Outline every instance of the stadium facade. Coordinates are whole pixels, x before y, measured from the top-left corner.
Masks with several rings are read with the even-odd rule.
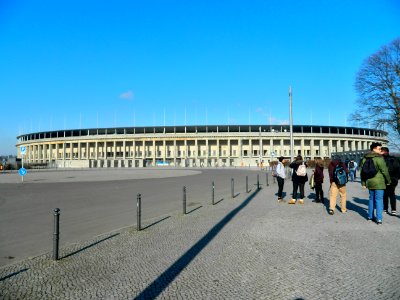
[[[162,166],[189,167],[223,167],[258,166],[266,164],[280,156],[290,159],[290,125],[222,125],[204,126],[175,126],[104,128],[49,131],[24,134],[17,137],[17,149],[18,157],[23,158],[19,149],[25,147],[24,162],[31,165],[44,165],[49,167],[68,168],[112,168]],[[294,156],[300,154],[307,159],[313,159],[317,157],[330,158],[332,154],[346,152],[350,157],[357,158],[368,149],[371,142],[380,142],[385,145],[388,143],[387,133],[381,130],[364,128],[309,125],[293,125]]]

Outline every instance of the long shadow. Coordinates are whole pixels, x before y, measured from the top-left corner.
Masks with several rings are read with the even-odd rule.
[[[29,269],[27,268],[23,268],[25,269],[22,269],[18,271],[5,276],[1,278],[0,277],[0,282],[12,277],[24,272],[28,271]]]
[[[201,206],[199,206],[185,213],[188,214],[189,214],[203,207]]]
[[[368,208],[363,207],[352,202],[348,201],[346,207],[347,205],[347,209],[350,210],[354,211],[360,214],[362,217],[367,218],[368,218],[368,211],[367,213]],[[357,198],[359,197],[353,197],[354,202],[359,203],[361,203],[368,206],[368,200]]]
[[[60,258],[61,259],[63,259],[72,256],[90,248],[98,244],[114,237],[119,235],[119,233],[116,233],[93,243],[80,249],[66,255]]]
[[[216,205],[224,200],[224,198],[221,199],[216,202],[214,202],[214,205]]]
[[[242,202],[238,207],[233,210],[228,214],[219,222],[212,228],[208,232],[208,233],[197,242],[156,279],[150,284],[137,296],[133,299],[154,299],[158,297],[168,286],[191,262],[208,244],[236,215],[238,213],[245,207],[246,207],[255,196],[259,190],[257,190]]]
[[[165,220],[171,217],[172,216],[168,216],[164,218],[157,221],[142,228],[144,230],[149,228],[159,223],[160,223]]]

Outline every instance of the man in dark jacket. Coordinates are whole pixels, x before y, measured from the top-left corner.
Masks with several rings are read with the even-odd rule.
[[[347,213],[346,205],[347,197],[346,184],[341,184],[336,181],[335,174],[335,170],[337,166],[343,168],[346,174],[346,179],[349,171],[345,164],[341,161],[340,157],[335,157],[333,161],[329,164],[328,169],[329,176],[330,180],[330,191],[329,214],[332,215],[334,214],[336,206],[336,199],[339,192],[341,203],[341,213]]]
[[[376,221],[378,225],[382,224],[383,199],[384,191],[387,185],[390,185],[391,182],[389,173],[384,159],[382,155],[381,156],[382,151],[381,150],[382,144],[377,142],[373,142],[370,146],[370,152],[366,154],[362,160],[360,165],[361,175],[361,182],[363,187],[369,188],[368,220],[374,220],[374,209],[376,212]],[[368,159],[372,159],[373,165],[376,172],[374,176],[370,178],[365,179],[365,173],[364,164],[366,164]]]
[[[389,154],[389,149],[386,147],[382,147],[381,150],[388,169],[391,181],[391,184],[386,186],[384,193],[383,199],[383,203],[384,211],[388,213],[389,200],[390,198],[391,215],[396,216],[396,199],[395,190],[398,183],[398,180],[400,176],[400,164],[397,158]]]

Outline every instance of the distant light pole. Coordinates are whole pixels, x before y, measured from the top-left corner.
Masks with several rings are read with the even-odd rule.
[[[291,159],[290,161],[292,162],[294,158],[294,149],[293,132],[292,114],[292,89],[290,85],[289,88],[289,114],[290,132],[290,155]]]

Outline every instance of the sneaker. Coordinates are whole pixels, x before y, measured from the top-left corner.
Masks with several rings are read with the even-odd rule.
[[[304,199],[300,199],[299,202],[299,204],[304,204]]]
[[[389,214],[388,210],[384,210],[384,213]]]
[[[396,216],[397,214],[395,210],[392,210],[391,213],[392,216]]]
[[[278,197],[278,202],[281,202],[282,200],[282,198]]]
[[[378,220],[377,223],[377,225],[382,225],[382,221],[380,220]]]
[[[340,212],[344,213],[347,213],[347,210],[343,210]]]
[[[329,212],[327,212],[331,215],[334,215],[334,210],[330,209],[329,208]]]
[[[292,198],[288,203],[289,204],[295,204],[296,202],[296,200]]]

